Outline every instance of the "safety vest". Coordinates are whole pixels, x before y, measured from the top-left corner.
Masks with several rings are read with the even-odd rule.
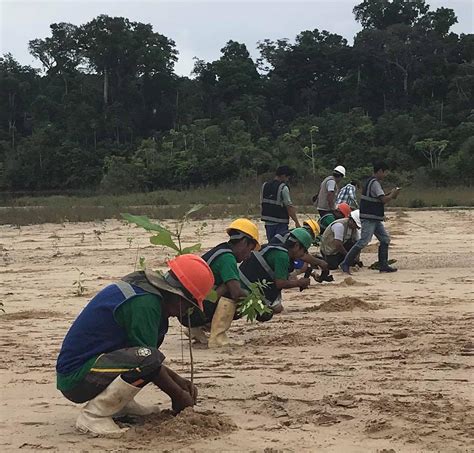
[[[108,286],[103,289],[89,302],[76,319],[69,330],[63,342],[57,362],[56,369],[58,373],[65,375],[76,371],[92,357],[124,348],[130,347],[126,330],[117,323],[114,316],[115,310],[125,302],[139,295],[152,293],[161,297],[159,290],[153,287],[153,291],[147,291],[136,285],[122,280]],[[161,345],[168,328],[168,319],[163,316],[158,333],[157,348]],[[129,275],[138,274],[136,283],[140,284],[141,279],[147,280],[143,272],[137,272]]]
[[[320,186],[320,190],[318,195],[317,208],[319,210],[327,211],[331,211],[335,209],[335,203],[333,206],[329,206],[327,199],[328,193],[327,186],[327,182],[331,180],[335,181],[335,177],[331,175],[323,180]],[[334,199],[334,204],[336,199],[338,191],[337,184],[334,193],[335,198]]]
[[[203,303],[203,312],[195,308],[189,318],[186,314],[182,318],[178,318],[181,324],[187,327],[197,327],[205,325],[211,322],[213,316],[217,306],[215,302],[204,300]],[[209,266],[219,257],[228,253],[233,254],[231,246],[228,242],[219,244],[201,256]],[[217,279],[217,277],[214,273],[214,278]]]
[[[360,206],[360,218],[363,219],[379,220],[384,221],[384,203],[378,198],[374,198],[370,196],[372,186],[376,179],[375,177],[371,177],[366,183],[362,192]]]
[[[340,219],[333,222],[327,227],[322,236],[320,248],[321,253],[325,256],[329,256],[339,254],[338,250],[335,245],[335,240],[334,233],[331,227],[335,224],[338,223],[342,224],[344,228],[343,237],[343,243],[348,233],[349,227],[349,221],[348,217],[343,219]],[[357,230],[351,230],[351,238],[355,240],[355,235]]]
[[[270,305],[281,295],[281,290],[275,287],[275,276],[274,271],[270,266],[264,257],[272,250],[281,250],[288,254],[288,250],[284,247],[279,245],[272,245],[270,244],[265,246],[259,251],[253,251],[250,257],[241,264],[239,269],[241,281],[249,290],[251,283],[259,281],[268,285],[263,290],[265,304]]]
[[[287,209],[283,204],[282,199],[282,190],[286,187],[286,183],[276,180],[271,180],[273,181],[266,182],[262,185],[261,194],[261,220],[265,222],[289,224],[289,215]]]
[[[233,254],[233,252],[231,246],[228,242],[223,243],[219,244],[207,252],[202,255],[202,259],[210,266],[216,259],[224,254],[228,253]],[[216,279],[217,275],[214,275],[215,280]]]

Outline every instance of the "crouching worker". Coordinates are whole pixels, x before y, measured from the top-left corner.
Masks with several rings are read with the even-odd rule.
[[[273,313],[279,313],[283,311],[281,296],[282,289],[295,288],[306,289],[310,284],[310,278],[290,279],[289,275],[293,268],[293,262],[300,259],[308,253],[308,249],[312,243],[311,235],[303,228],[294,228],[287,236],[283,244],[269,244],[265,246],[259,251],[252,252],[251,256],[240,265],[240,273],[241,281],[248,290],[253,282],[265,282],[267,286],[263,289],[264,297],[264,303],[272,310],[272,314],[256,317],[260,321],[268,321],[273,315]]]
[[[361,223],[358,209],[350,213],[348,218],[339,219],[330,224],[323,233],[322,237],[320,250],[324,258],[328,264],[330,270],[335,270],[345,258],[348,252],[352,247],[360,238],[360,233]],[[358,253],[354,258],[349,265],[353,267],[356,263],[360,263]]]
[[[334,211],[330,212],[319,218],[318,223],[320,230],[320,235],[322,235],[328,226],[336,220],[344,218],[348,218],[350,213],[352,210],[348,203],[339,203]]]
[[[293,266],[298,272],[296,273],[304,273],[307,267],[310,266],[314,269],[319,268],[329,276],[328,270],[329,270],[327,262],[321,258],[308,252],[299,259],[294,261]],[[312,243],[314,243],[320,233],[320,229],[318,224],[314,219],[309,219],[304,221],[302,229],[303,228],[310,234]],[[284,245],[290,234],[290,231],[285,234],[277,234],[270,242],[271,245]]]
[[[214,276],[216,293],[220,297],[217,303],[204,300],[204,312],[194,312],[190,319],[191,325],[189,331],[192,338],[199,343],[208,344],[209,349],[229,345],[227,334],[235,314],[238,301],[246,296],[247,292],[241,287],[240,277],[237,264],[248,258],[253,250],[260,249],[258,229],[256,225],[248,219],[241,218],[233,221],[226,230],[229,237],[228,241],[220,244],[205,253],[202,257],[210,267]],[[208,339],[205,333],[210,322],[210,335]],[[182,324],[187,325],[187,318],[181,319]]]
[[[195,404],[197,396],[197,388],[163,364],[164,356],[159,349],[167,332],[169,317],[177,317],[193,309],[202,310],[203,299],[211,291],[214,281],[210,268],[200,257],[193,255],[183,255],[168,261],[169,271],[162,276],[154,271],[135,272],[126,276],[121,280],[102,289],[86,306],[73,323],[64,340],[57,362],[57,386],[66,398],[75,403],[85,403],[75,424],[78,430],[96,435],[118,437],[126,430],[116,425],[112,417],[116,415],[145,415],[154,412],[153,408],[142,406],[133,399],[146,384],[153,383],[170,397],[173,410],[177,412]]]

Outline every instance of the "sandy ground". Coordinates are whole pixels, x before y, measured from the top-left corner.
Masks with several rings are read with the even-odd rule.
[[[5,451],[121,451],[138,450],[173,451],[235,451],[414,452],[427,451],[460,452],[474,451],[473,379],[474,332],[473,294],[473,211],[428,212],[391,213],[387,225],[393,236],[392,258],[398,259],[399,272],[389,275],[363,269],[348,282],[336,271],[334,283],[314,284],[302,294],[294,290],[284,293],[286,311],[266,324],[247,324],[242,320],[234,323],[230,336],[245,345],[217,352],[195,347],[196,380],[200,393],[197,413],[173,418],[167,412],[148,420],[138,420],[123,439],[97,439],[78,434],[72,429],[80,407],[68,402],[55,388],[55,361],[63,337],[73,319],[97,290],[133,270],[137,257],[142,255],[153,268],[163,266],[166,253],[148,243],[148,234],[115,221],[59,225],[47,224],[20,228],[0,226],[1,280],[2,299],[7,314],[0,316],[0,340],[2,355],[0,366],[0,450]],[[179,372],[188,373],[187,344],[181,345],[181,331],[174,319],[163,347],[169,365]],[[222,232],[229,220],[209,221],[205,231],[204,247],[209,247],[225,238]],[[140,393],[138,400],[169,408],[169,399],[150,385]],[[200,224],[192,223],[186,228],[186,239],[193,244]],[[74,294],[80,270],[86,290],[82,297]],[[367,265],[375,260],[375,246],[371,245],[362,258]],[[329,302],[331,298],[357,298]]]

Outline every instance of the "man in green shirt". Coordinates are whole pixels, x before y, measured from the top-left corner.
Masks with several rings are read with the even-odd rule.
[[[247,258],[254,249],[260,249],[258,227],[248,219],[240,218],[233,221],[226,230],[230,240],[219,244],[204,254],[202,257],[210,267],[214,275],[216,292],[220,297],[217,303],[209,301],[204,301],[204,316],[200,313],[195,313],[191,319],[190,334],[197,342],[207,344],[209,348],[214,348],[229,345],[230,341],[226,334],[230,327],[235,314],[237,304],[241,298],[246,297],[246,292],[241,286],[238,264]],[[208,340],[205,332],[206,328],[210,323],[210,335]]]
[[[169,316],[180,317],[190,310],[203,308],[202,302],[213,286],[214,280],[210,267],[200,258],[194,255],[183,255],[168,261],[169,269],[163,276],[153,271],[137,272],[127,275],[121,280],[104,288],[86,306],[72,325],[63,342],[56,366],[58,388],[66,398],[76,403],[88,402],[82,409],[76,423],[77,430],[95,435],[118,437],[125,431],[115,424],[111,416],[119,414],[144,415],[154,410],[140,405],[133,399],[145,385],[152,382],[171,397],[173,411],[178,412],[196,403],[197,389],[191,383],[163,365],[164,356],[159,349],[167,332]]]
[[[310,284],[310,278],[290,279],[290,273],[293,269],[293,264],[295,260],[301,259],[308,254],[308,250],[312,243],[312,238],[309,232],[303,228],[296,228],[290,231],[283,244],[279,245],[270,243],[259,251],[254,251],[250,257],[241,264],[240,268],[241,280],[245,287],[249,288],[252,283],[265,281],[267,285],[263,290],[264,296],[263,302],[272,310],[272,313],[279,313],[283,311],[283,307],[281,299],[281,291],[284,289],[295,288],[306,289]],[[271,314],[269,317],[257,318],[261,321],[265,321],[271,318]]]

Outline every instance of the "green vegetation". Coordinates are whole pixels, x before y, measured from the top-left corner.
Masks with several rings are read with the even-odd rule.
[[[318,182],[336,164],[347,166],[349,179],[366,177],[372,159],[388,159],[399,178],[408,181],[424,179],[423,186],[471,185],[474,172],[474,34],[455,34],[449,30],[457,21],[454,10],[444,7],[431,11],[425,0],[364,0],[354,8],[355,19],[363,26],[351,45],[343,37],[325,30],[304,30],[292,40],[281,39],[274,41],[262,38],[258,46],[261,56],[254,62],[244,44],[229,40],[221,50],[221,57],[212,62],[196,61],[192,78],[177,76],[173,70],[178,51],[173,40],[154,31],[151,25],[103,15],[81,25],[62,23],[52,24],[50,36],[29,42],[30,53],[43,65],[43,72],[19,64],[11,54],[0,57],[0,190],[11,192],[78,191],[124,194],[145,191],[151,205],[175,204],[165,189],[186,189],[223,183],[230,203],[236,203],[234,185],[229,191],[230,181],[267,178],[279,163],[295,167],[301,180]],[[113,198],[102,204],[109,213],[116,212]],[[213,204],[218,202],[198,196],[188,203],[203,202]],[[125,206],[138,206],[143,202],[130,202]]]
[[[75,197],[31,197],[9,200],[8,205],[0,208],[0,224],[25,225],[32,224],[95,221],[113,218],[121,219],[121,213],[125,210],[137,215],[145,215],[153,219],[177,219],[184,215],[188,209],[198,201],[210,202],[193,216],[198,219],[246,216],[258,218],[260,213],[259,197],[260,185],[255,183],[240,186],[238,183],[228,185],[187,191],[168,191],[138,194],[83,198]],[[429,188],[416,186],[406,187],[402,185],[402,190],[397,200],[391,202],[390,207],[420,208],[461,206],[468,207],[474,206],[474,187]],[[300,213],[316,214],[315,208],[311,204],[310,195],[316,191],[316,185],[312,184],[300,184],[292,188],[292,197]],[[165,196],[168,202],[163,205],[154,205],[152,201]],[[234,194],[231,200],[228,195],[230,185]],[[127,238],[127,244],[130,248],[134,238]]]

